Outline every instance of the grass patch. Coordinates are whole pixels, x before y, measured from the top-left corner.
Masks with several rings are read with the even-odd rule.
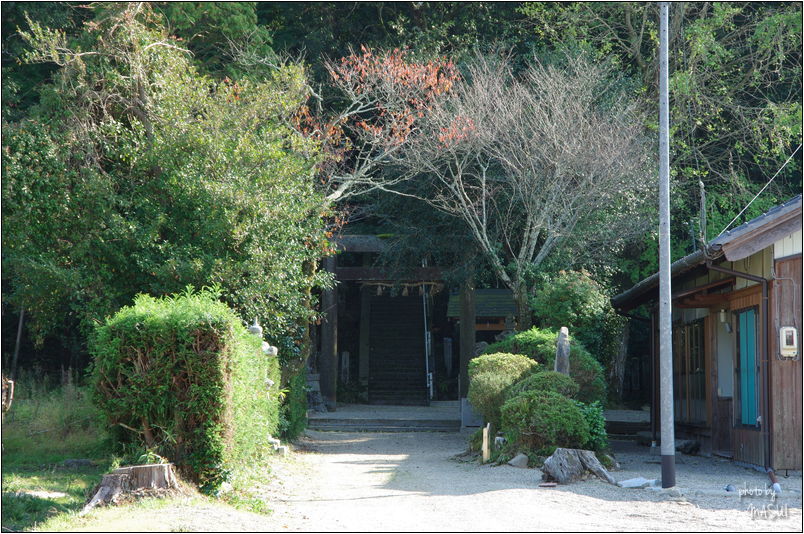
[[[159,516],[153,513],[162,510],[174,501],[168,498],[146,498],[125,506],[97,508],[82,517],[77,515],[78,510],[70,510],[65,513],[55,514],[43,522],[35,526],[32,530],[47,532],[58,532],[74,530],[81,530],[85,527],[91,527],[101,524],[109,524],[110,531],[121,531],[125,530],[134,531],[141,530],[144,518],[151,518]],[[192,500],[202,503],[207,501],[202,497],[198,497]],[[116,523],[113,527],[111,523]]]
[[[225,515],[228,507],[265,515],[272,513],[268,503],[256,493],[271,471],[267,461],[240,465],[232,473],[232,490],[222,494],[218,504],[212,499],[200,495],[178,498],[147,498],[121,506],[97,509],[84,516],[77,515],[104,474],[124,464],[137,463],[137,451],[128,451],[124,459],[113,455],[111,442],[97,410],[90,400],[88,388],[78,385],[66,374],[61,385],[50,383],[43,377],[24,376],[17,381],[14,404],[3,420],[2,445],[2,531],[62,531],[78,529],[108,521],[135,530],[139,522],[151,517],[153,511],[176,505],[211,507]],[[90,460],[71,467],[63,461],[72,459]],[[170,528],[177,531],[191,530],[180,523]],[[165,526],[161,523],[154,523],[155,530]]]
[[[58,463],[69,458],[100,458],[108,455],[109,447],[108,434],[100,425],[99,413],[90,401],[88,388],[75,385],[69,374],[64,383],[54,389],[46,390],[46,383],[30,378],[19,380],[15,388],[15,399],[11,409],[4,417],[2,437],[4,469],[10,466],[26,466]]]
[[[110,465],[106,462],[95,466],[75,469],[66,468],[56,465],[41,467],[8,467],[4,465],[2,479],[3,492],[2,497],[2,527],[4,531],[12,530],[17,531],[35,528],[44,521],[51,517],[80,510],[83,506],[90,492],[101,479]]]
[[[112,464],[106,432],[98,426],[97,412],[90,402],[85,388],[77,387],[68,373],[62,385],[48,391],[45,380],[25,377],[17,381],[14,404],[3,420],[2,445],[2,530],[30,530],[51,517],[80,510],[88,495]],[[62,462],[69,459],[91,460],[92,464],[66,468]]]

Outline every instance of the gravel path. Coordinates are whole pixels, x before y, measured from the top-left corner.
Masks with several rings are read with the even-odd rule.
[[[275,478],[264,492],[275,512],[265,520],[264,530],[317,531],[637,531],[802,531],[802,480],[800,474],[780,479],[784,492],[774,503],[768,496],[741,496],[721,490],[727,484],[746,489],[766,487],[766,475],[722,460],[679,455],[677,481],[684,495],[680,498],[645,489],[626,490],[591,479],[564,487],[538,488],[541,472],[504,466],[486,466],[454,460],[454,456],[464,450],[468,433],[335,433],[310,431],[294,455],[275,466]],[[635,477],[658,478],[660,471],[657,457],[652,457],[648,448],[618,441],[616,454],[624,469],[613,474],[619,480]],[[770,504],[770,515],[788,515],[771,519],[752,514],[751,509],[761,510]]]

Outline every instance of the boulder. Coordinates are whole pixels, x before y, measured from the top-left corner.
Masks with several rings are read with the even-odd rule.
[[[506,463],[511,466],[521,468],[528,468],[528,459],[527,455],[520,453]]]
[[[475,343],[474,350],[475,357],[482,355],[488,346],[490,344],[484,341],[480,341]]]
[[[691,455],[695,455],[699,452],[701,445],[699,441],[695,440],[676,440],[675,445],[675,449],[680,452],[684,454]]]

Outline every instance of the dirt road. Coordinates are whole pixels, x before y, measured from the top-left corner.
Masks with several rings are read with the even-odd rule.
[[[539,470],[461,462],[452,458],[465,449],[466,433],[347,433],[310,431],[292,456],[276,462],[259,493],[273,513],[267,516],[248,512],[207,499],[192,498],[157,501],[150,499],[132,506],[106,508],[69,522],[69,530],[91,531],[547,531],[802,531],[801,474],[780,479],[784,493],[774,501],[764,493],[766,475],[723,460],[678,455],[677,485],[684,490],[680,498],[646,489],[623,489],[592,479],[566,486],[538,488],[541,476]],[[660,473],[659,461],[646,448],[620,441],[615,447],[623,469],[612,473],[619,481],[639,476],[656,479]],[[738,491],[724,492],[724,485],[733,484]],[[49,530],[68,530],[58,523]]]
[[[536,470],[500,466],[494,467],[460,462],[451,458],[464,449],[466,436],[453,433],[414,433],[396,434],[308,432],[309,438],[302,443],[307,452],[298,452],[294,460],[279,467],[270,494],[275,511],[264,526],[272,530],[337,531],[586,531],[596,530],[771,531],[801,531],[801,476],[783,479],[784,495],[772,502],[768,496],[741,496],[723,491],[724,481],[740,488],[764,487],[766,476],[724,461],[693,457],[679,457],[678,486],[685,489],[681,498],[646,490],[627,490],[592,480],[550,489],[538,488],[540,473]],[[630,447],[617,456],[625,465],[615,476],[620,481],[634,476],[657,477],[661,469],[645,448]]]

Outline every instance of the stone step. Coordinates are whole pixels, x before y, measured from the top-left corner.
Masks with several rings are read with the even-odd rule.
[[[319,431],[358,432],[460,432],[460,420],[419,420],[364,419],[309,418],[308,429]]]
[[[639,433],[650,432],[650,422],[640,422],[611,421],[606,421],[605,428],[609,437],[613,439],[638,440]]]

